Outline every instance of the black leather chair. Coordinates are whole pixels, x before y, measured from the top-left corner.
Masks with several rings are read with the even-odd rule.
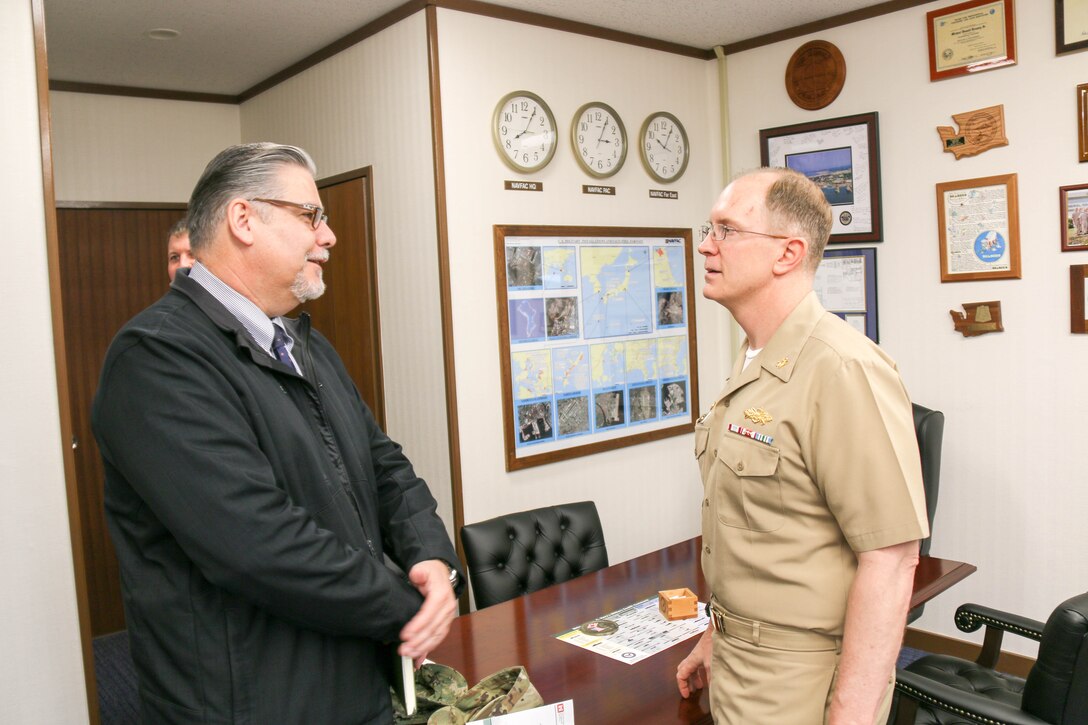
[[[957,610],[955,622],[962,631],[971,632],[986,624],[986,632],[982,651],[976,662],[945,655],[927,655],[897,672],[896,689],[899,701],[895,725],[958,725],[962,723],[1025,725],[1083,725],[1088,722],[1088,592],[1066,600],[1053,611],[1046,623],[972,604],[965,604]],[[1005,631],[1040,641],[1038,656],[1026,679],[998,672],[993,669],[1000,651],[1001,640]]]
[[[943,440],[944,416],[942,412],[928,409],[916,403],[912,405],[914,422],[921,461],[923,483],[926,500],[927,516],[931,531],[931,536],[921,541],[920,555],[929,555],[932,531],[939,490],[941,460]],[[924,604],[909,611],[907,620],[908,624],[919,618],[924,611]]]
[[[608,561],[602,526],[594,502],[587,501],[558,505],[506,515],[461,527],[461,539],[467,561],[469,577],[476,605],[480,609],[607,567]]]

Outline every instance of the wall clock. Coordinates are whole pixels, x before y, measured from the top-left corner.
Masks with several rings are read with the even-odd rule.
[[[586,172],[592,176],[599,178],[609,177],[618,172],[624,163],[627,151],[627,140],[626,131],[622,121],[613,108],[601,102],[589,102],[580,107],[574,116],[571,127],[571,140],[577,161]]]
[[[492,124],[493,138],[497,149],[506,164],[516,171],[523,173],[531,173],[543,168],[549,163],[555,153],[557,136],[555,118],[547,104],[538,96],[528,91],[520,90],[509,93],[500,100],[494,112]]]
[[[663,111],[652,113],[644,122],[640,132],[640,153],[644,166],[652,178],[663,183],[670,183],[681,177],[685,171],[689,160],[689,146],[687,134],[681,122],[673,115]]]

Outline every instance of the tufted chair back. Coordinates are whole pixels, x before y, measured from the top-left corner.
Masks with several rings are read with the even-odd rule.
[[[931,536],[921,541],[920,555],[929,555],[933,524],[939,489],[944,423],[944,414],[940,411],[934,410],[912,403],[913,417],[920,456],[928,522],[931,530]],[[924,605],[919,605],[908,613],[907,624],[919,619],[924,610]]]
[[[461,530],[461,539],[467,561],[469,577],[477,608],[481,609],[609,566],[601,522],[595,505],[591,500],[553,506],[515,513],[464,526]]]
[[[1085,723],[1088,719],[1088,592],[1066,600],[1053,611],[1045,624],[1036,662],[1029,673],[1023,691],[1021,710],[1049,723],[1062,724]]]
[[[915,403],[912,405],[914,422],[921,461],[923,482],[926,499],[927,517],[932,530],[939,489],[944,423],[944,416],[941,411],[931,410]],[[922,541],[920,553],[928,556],[931,537]]]

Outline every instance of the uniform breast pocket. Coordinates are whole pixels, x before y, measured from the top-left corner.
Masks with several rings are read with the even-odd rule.
[[[772,532],[781,527],[783,520],[782,488],[778,473],[780,453],[778,449],[758,442],[727,434],[718,449],[719,472],[717,479],[718,517],[721,524],[761,532]]]

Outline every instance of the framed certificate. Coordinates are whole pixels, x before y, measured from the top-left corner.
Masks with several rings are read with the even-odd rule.
[[[1077,90],[1078,139],[1079,157],[1079,162],[1084,162],[1088,161],[1088,83],[1078,85]]]
[[[930,71],[931,81],[994,69],[1016,63],[1014,0],[969,0],[964,2],[927,13]]]
[[[1021,271],[1018,208],[1017,174],[1010,174],[936,184],[941,262],[941,282],[949,282],[995,279],[1020,279]]]
[[[841,318],[875,343],[879,343],[877,297],[876,248],[843,249],[825,249],[823,259],[817,269],[814,281],[814,288],[821,303],[825,309]]]
[[[1056,54],[1062,54],[1088,48],[1088,0],[1055,0],[1056,40]]]
[[[763,166],[791,168],[805,175],[819,186],[832,207],[833,223],[829,243],[882,242],[882,228],[878,126],[878,113],[869,113],[760,130],[761,162]]]

